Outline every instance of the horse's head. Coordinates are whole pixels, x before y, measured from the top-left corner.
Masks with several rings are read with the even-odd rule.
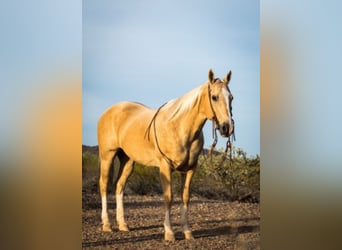
[[[228,86],[231,76],[231,70],[224,79],[214,78],[214,73],[210,68],[208,78],[209,76],[209,82],[208,86],[210,107],[213,115],[212,119],[215,121],[216,125],[220,132],[223,137],[229,137],[233,133],[234,129],[234,123],[232,117],[232,106],[231,106],[233,98]]]

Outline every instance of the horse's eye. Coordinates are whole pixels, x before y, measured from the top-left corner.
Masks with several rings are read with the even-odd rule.
[[[217,101],[218,100],[218,96],[214,95],[213,94],[212,99],[213,101]]]

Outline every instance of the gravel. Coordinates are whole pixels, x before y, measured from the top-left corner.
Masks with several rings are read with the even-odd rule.
[[[260,249],[260,203],[250,203],[232,202],[221,200],[212,200],[196,196],[192,196],[190,203],[189,214],[189,223],[192,229],[195,240],[185,240],[180,228],[180,206],[181,202],[179,197],[175,197],[172,208],[172,222],[175,235],[176,241],[172,242],[166,242],[163,238],[164,201],[162,196],[157,195],[153,196],[125,195],[124,200],[125,214],[126,220],[131,232],[122,232],[118,231],[115,221],[115,199],[113,195],[109,195],[109,215],[113,225],[113,232],[109,233],[101,231],[101,205],[99,195],[95,192],[83,192],[82,199],[82,245],[83,249],[190,249]]]

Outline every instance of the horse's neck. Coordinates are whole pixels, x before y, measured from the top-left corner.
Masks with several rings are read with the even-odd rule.
[[[165,128],[170,130],[171,134],[173,134],[187,140],[192,140],[197,135],[199,130],[202,130],[203,126],[207,119],[204,113],[201,108],[201,105],[203,105],[205,97],[200,90],[198,97],[192,99],[190,103],[187,103],[188,107],[183,109],[176,114],[172,114],[175,108],[179,108],[179,102],[183,102],[185,98],[181,98],[178,100],[174,101],[173,105],[170,105],[164,113],[165,124],[167,124]],[[187,99],[186,102],[190,102]]]

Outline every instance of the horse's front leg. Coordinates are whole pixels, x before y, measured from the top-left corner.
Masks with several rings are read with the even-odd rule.
[[[174,233],[172,229],[170,217],[172,199],[171,180],[171,169],[168,164],[166,164],[160,166],[160,174],[161,184],[165,201],[165,210],[164,231],[165,229],[164,235],[164,239],[168,241],[173,241],[175,240]]]
[[[187,171],[186,174],[182,174],[182,178],[183,190],[182,198],[183,204],[181,204],[181,223],[186,240],[187,239],[194,239],[190,228],[188,224],[188,217],[187,215],[188,211],[188,207],[190,195],[190,186],[191,182],[194,172],[193,168],[192,170]]]

